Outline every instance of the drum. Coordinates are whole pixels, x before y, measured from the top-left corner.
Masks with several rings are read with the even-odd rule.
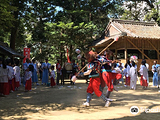
[[[72,64],[71,63],[67,63],[65,64],[65,68],[67,71],[71,71],[72,69]]]

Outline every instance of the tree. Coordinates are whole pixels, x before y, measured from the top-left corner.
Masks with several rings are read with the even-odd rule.
[[[124,19],[130,19],[140,21],[149,21],[153,20],[158,23],[159,26],[160,24],[160,16],[159,12],[160,4],[159,5],[160,1],[150,0],[141,0],[143,1],[134,0],[130,1],[126,0],[124,2],[123,9],[124,7],[124,12],[121,18]]]

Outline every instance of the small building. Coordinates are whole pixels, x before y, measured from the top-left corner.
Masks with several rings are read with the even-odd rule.
[[[146,59],[146,60],[149,65],[149,69],[151,70],[151,66],[153,65],[153,61],[156,60],[159,64],[160,62],[160,28],[157,24],[156,22],[143,22],[127,20],[112,19],[108,24],[105,30],[104,29],[104,33],[101,38],[94,41],[92,45],[96,50],[98,52],[99,52],[112,42],[115,38],[119,38],[118,41],[113,43],[109,48],[109,49],[115,53],[115,59],[121,59],[123,63],[126,63],[126,61],[130,56],[135,55],[138,57],[138,70],[141,63],[142,59]]]
[[[24,57],[25,56],[17,52],[9,47],[8,48],[8,44],[1,42],[0,43],[0,56],[3,58],[7,57],[5,56],[12,58],[17,57],[23,59]]]

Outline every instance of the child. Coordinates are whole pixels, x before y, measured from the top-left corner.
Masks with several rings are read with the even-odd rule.
[[[143,59],[141,64],[143,65],[140,67],[139,73],[140,71],[141,78],[140,83],[142,87],[143,85],[143,89],[147,89],[148,84],[147,80],[148,74],[148,70],[145,64],[145,61]]]
[[[52,72],[51,70],[51,77],[50,75],[51,81],[51,87],[55,86],[56,85],[55,80],[55,76],[54,65],[52,65],[51,68]]]
[[[15,61],[15,67],[12,69],[14,69],[15,81],[15,90],[19,90],[18,89],[20,85],[20,80],[21,82],[20,78],[21,80],[20,76],[20,72],[19,61],[17,58]]]
[[[8,73],[9,69],[7,67],[4,60],[3,62],[2,60],[2,64],[0,68],[0,91],[1,95],[5,96],[10,94],[8,93],[10,92],[9,89],[8,75]]]
[[[130,69],[130,78],[131,76],[130,81],[130,89],[134,90],[133,89],[135,90],[136,89],[137,75],[137,68],[135,67],[135,63],[136,62],[132,61],[132,67]]]
[[[28,65],[30,66],[26,69],[25,74],[25,80],[26,82],[25,87],[25,91],[31,91],[32,83],[32,79],[31,81],[32,77],[32,73],[33,69],[34,69],[32,65]]]
[[[128,60],[125,66],[126,68],[126,79],[125,83],[126,87],[129,86],[130,86],[130,69],[131,65],[129,60]]]
[[[7,64],[7,68],[9,69],[8,73],[9,87],[9,91],[11,92],[15,91],[15,79],[14,72],[11,62],[12,64],[11,59],[8,59],[6,60]]]

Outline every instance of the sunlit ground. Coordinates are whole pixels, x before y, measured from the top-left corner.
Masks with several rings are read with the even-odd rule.
[[[0,119],[18,119],[22,120],[29,119],[57,120],[79,120],[83,119],[91,120],[106,119],[113,120],[111,119],[122,120],[129,120],[133,119],[140,120],[156,120],[160,119],[160,90],[156,87],[152,87],[152,83],[150,81],[150,85],[147,90],[143,90],[141,86],[137,82],[137,90],[131,90],[125,87],[121,84],[116,87],[120,90],[117,92],[114,91],[111,95],[111,99],[117,100],[112,102],[109,108],[105,108],[104,105],[105,103],[99,98],[94,94],[89,107],[83,107],[82,104],[86,98],[86,90],[88,85],[85,82],[85,80],[77,80],[75,85],[70,85],[70,83],[66,83],[65,85],[60,85],[53,88],[48,87],[40,85],[41,86],[32,86],[32,92],[24,92],[24,88],[25,87],[21,86],[19,91],[15,91],[15,92],[6,97],[0,97]],[[139,108],[139,112],[136,114],[131,114],[130,109],[132,106],[136,106]],[[106,86],[103,93],[106,93],[107,88]]]

